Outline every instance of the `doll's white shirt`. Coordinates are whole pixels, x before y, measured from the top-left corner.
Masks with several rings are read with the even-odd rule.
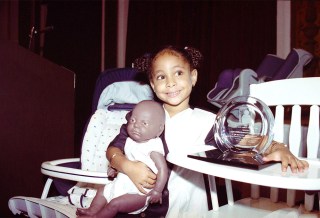
[[[176,218],[180,217],[189,218],[200,217],[208,212],[207,200],[204,185],[203,175],[199,173],[178,166],[174,166],[170,176],[168,185],[170,206],[166,217],[171,218]],[[168,147],[170,153],[185,153],[188,146],[204,145],[206,137],[213,125],[215,118],[215,114],[199,109],[191,109],[189,108],[170,118],[166,111],[166,115],[165,136]]]
[[[138,143],[134,141],[130,138],[127,138],[126,143],[124,150],[126,155],[129,160],[138,161],[145,163],[156,175],[158,171],[153,160],[151,159],[150,154],[153,151],[155,151],[163,155],[164,155],[164,150],[162,140],[159,138],[152,139],[146,142],[142,143]]]
[[[128,137],[126,141],[125,148],[125,153],[128,159],[134,161],[140,161],[144,163],[156,174],[158,171],[153,161],[150,156],[151,152],[154,151],[158,152],[164,155],[164,151],[162,141],[160,138],[155,138],[143,143],[138,143],[134,141]],[[127,175],[119,172],[116,178],[110,183],[106,184],[104,191],[104,195],[109,203],[112,199],[125,194],[136,194],[145,195],[141,193]],[[146,201],[146,205],[141,209],[131,213],[132,214],[140,213],[146,209],[148,205]],[[144,189],[148,192],[152,189]]]

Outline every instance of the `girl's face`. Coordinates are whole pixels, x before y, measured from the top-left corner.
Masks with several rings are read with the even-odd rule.
[[[190,65],[181,57],[175,54],[171,53],[164,53],[159,56],[154,60],[152,68],[152,78],[150,81],[151,86],[157,96],[163,103],[165,108],[168,112],[170,116],[172,116],[188,108],[189,108],[189,101],[192,88],[196,83],[197,79],[197,70],[190,70]]]

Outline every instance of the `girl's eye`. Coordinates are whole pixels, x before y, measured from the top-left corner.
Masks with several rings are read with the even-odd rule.
[[[175,74],[176,76],[180,76],[184,73],[180,70],[178,71],[176,71]]]
[[[145,126],[146,126],[150,125],[146,122],[143,122],[144,127]]]
[[[132,117],[129,121],[131,122],[129,123],[134,123],[135,121],[134,117],[133,119]]]
[[[163,80],[165,77],[163,75],[159,75],[155,78],[158,80]]]

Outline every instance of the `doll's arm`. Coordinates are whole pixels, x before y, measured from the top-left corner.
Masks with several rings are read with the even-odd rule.
[[[148,193],[148,196],[150,196],[150,203],[154,203],[158,202],[162,203],[162,192],[168,179],[168,170],[167,163],[164,157],[161,153],[153,151],[150,155],[151,159],[154,161],[155,165],[158,170],[156,183],[154,188]]]
[[[116,170],[125,174],[126,174],[135,185],[138,189],[141,192],[146,194],[146,191],[142,188],[153,188],[156,180],[156,176],[144,163],[135,161],[130,161],[122,152],[119,148],[111,146],[107,149],[107,156],[111,166],[116,169]]]
[[[143,189],[143,185],[146,188],[153,188],[156,181],[156,176],[144,163],[140,162],[134,162],[127,159],[123,152],[125,143],[128,137],[129,137],[126,128],[127,124],[123,124],[120,130],[120,132],[111,143],[110,143],[106,152],[107,159],[109,160],[110,165],[118,171],[123,173],[127,175],[135,185],[142,194],[147,192]],[[149,184],[146,186],[143,184]]]

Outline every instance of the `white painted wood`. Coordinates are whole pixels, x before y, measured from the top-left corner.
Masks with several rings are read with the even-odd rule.
[[[292,106],[292,110],[289,134],[289,150],[296,156],[302,157],[303,146],[302,142],[301,105],[309,105],[312,109],[310,113],[307,141],[308,150],[308,158],[315,158],[318,153],[319,145],[319,113],[320,97],[318,96],[320,92],[320,77],[312,77],[308,78],[296,78],[269,82],[258,84],[254,84],[250,86],[250,95],[258,98],[264,101],[268,105],[282,105],[277,107],[275,122],[275,140],[282,142],[283,137],[280,131],[284,128],[280,127],[284,122],[283,111],[283,106],[286,105]],[[295,190],[287,190],[287,204],[292,207],[295,203]],[[313,195],[309,195],[305,194],[306,210],[311,210],[313,206]],[[278,200],[276,189],[272,189],[270,197],[274,203]],[[277,115],[278,111],[280,116]]]
[[[258,170],[254,170],[243,168],[211,163],[199,160],[188,158],[186,154],[168,153],[167,160],[172,163],[192,170],[227,179],[242,182],[249,183],[266,186],[270,186],[280,188],[286,188],[300,190],[320,190],[320,175],[317,174],[320,168],[320,160],[308,160],[310,166],[308,171],[299,174],[299,176],[289,170],[286,173],[282,172],[280,163],[276,163],[269,166],[265,168]]]

